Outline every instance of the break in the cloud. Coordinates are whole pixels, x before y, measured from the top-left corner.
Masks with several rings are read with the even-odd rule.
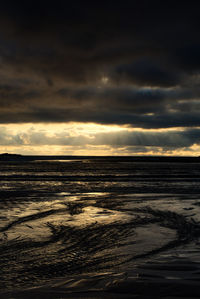
[[[160,154],[181,152],[190,154],[190,149],[198,144],[200,121],[200,50],[199,33],[200,25],[198,1],[180,2],[147,1],[149,0],[119,2],[107,1],[72,1],[44,1],[6,1],[0,4],[0,122],[3,126],[23,123],[21,134],[9,134],[9,130],[0,130],[0,142],[2,147],[21,146],[21,151],[30,146],[32,151],[37,150],[37,146],[68,147],[72,153],[81,148],[86,155],[91,147],[93,152],[100,153],[99,147],[102,147],[102,153],[145,153]],[[65,123],[67,127],[72,122],[80,123],[84,126],[91,123],[107,126],[107,132],[96,132],[91,138],[81,133],[72,137],[63,130],[62,136],[54,135],[50,137],[50,133],[30,132],[28,124],[51,123],[57,128],[57,124]],[[110,126],[114,125],[126,128],[123,132],[110,132]]]
[[[85,125],[80,123],[79,124],[71,123],[67,125],[63,123],[51,125],[38,124],[16,125],[0,126],[0,149],[9,151],[22,152],[26,154],[34,153],[47,154],[51,153],[52,147],[56,153],[69,154],[83,154],[87,151],[88,154],[95,154],[100,153],[105,155],[112,154],[116,155],[119,154],[153,154],[180,154],[181,150],[194,155],[198,154],[198,147],[200,144],[200,128],[192,129],[187,129],[179,128],[168,130],[145,130],[114,126],[104,126],[92,124]]]

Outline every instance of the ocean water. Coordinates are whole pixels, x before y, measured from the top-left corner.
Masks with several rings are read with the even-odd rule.
[[[113,159],[105,158],[89,159],[58,160],[6,161],[0,161],[0,286],[1,290],[23,289],[40,285],[44,285],[56,279],[90,273],[106,273],[113,272],[140,273],[147,276],[157,275],[158,266],[162,263],[162,275],[167,278],[174,277],[179,279],[186,276],[199,278],[200,268],[198,263],[200,259],[200,163],[136,161],[119,158]],[[180,264],[188,260],[192,266],[195,262],[195,267],[186,269],[181,273]],[[173,265],[174,259],[179,260],[179,266],[174,273],[172,267],[166,269],[163,265]]]

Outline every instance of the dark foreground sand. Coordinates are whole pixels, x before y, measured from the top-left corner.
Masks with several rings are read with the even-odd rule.
[[[93,290],[92,288],[88,290],[71,290],[67,288],[61,287],[38,288],[38,289],[6,293],[2,294],[0,298],[4,299],[11,299],[18,298],[22,299],[29,298],[39,299],[42,298],[70,298],[68,299],[75,298],[90,299],[94,298],[99,299],[106,298],[104,299],[125,298],[139,298],[144,299],[163,298],[167,299],[171,298],[200,298],[200,289],[199,282],[189,282],[183,281],[179,282],[175,281],[158,281],[147,282],[139,280],[135,281],[131,278],[115,286],[105,288],[105,290]]]
[[[136,298],[151,299],[162,298],[169,299],[182,298],[186,299],[193,298],[200,298],[200,275],[198,270],[199,264],[184,261],[180,262],[180,261],[175,261],[171,264],[151,264],[142,269],[138,272],[126,273],[103,273],[73,276],[64,280],[53,281],[45,286],[26,289],[27,290],[15,290],[0,293],[0,299],[8,299],[21,298],[19,299],[32,298],[37,299],[44,298],[65,298],[94,299]],[[191,271],[193,272],[197,270],[195,275],[190,276]],[[163,273],[168,276],[163,277]]]

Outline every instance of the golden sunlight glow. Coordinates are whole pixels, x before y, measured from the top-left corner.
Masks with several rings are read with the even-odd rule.
[[[130,133],[136,133],[135,141],[144,137],[147,138],[153,133],[157,137],[156,133],[166,133],[181,132],[185,130],[185,128],[151,129],[147,129],[133,128],[128,126],[108,125],[103,125],[92,123],[78,123],[72,122],[70,123],[45,123],[7,124],[0,125],[0,153],[4,152],[31,155],[118,155],[122,156],[126,155],[170,155],[199,156],[199,145],[194,144],[185,148],[184,147],[180,148],[160,147],[153,144],[151,145],[145,146],[145,142],[139,146],[130,145],[128,138]],[[144,133],[144,135],[140,135],[139,133]]]
[[[101,80],[103,84],[107,84],[109,80],[109,78],[105,76],[103,76]]]
[[[87,134],[99,133],[108,132],[120,131],[128,129],[124,126],[112,125],[103,125],[92,123],[85,123],[71,122],[69,123],[32,123],[12,124],[8,124],[0,125],[0,129],[2,128],[6,128],[6,130],[11,131],[14,133],[19,133],[19,132],[23,133],[32,131],[49,132],[49,134],[53,133],[66,132],[70,133],[74,135],[80,135],[80,133]]]

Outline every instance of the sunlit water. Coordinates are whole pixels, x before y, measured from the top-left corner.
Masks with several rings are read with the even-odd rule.
[[[188,163],[156,163],[124,162],[122,158],[111,161],[106,160],[46,161],[20,162],[0,162],[0,206],[1,210],[0,219],[0,265],[1,273],[0,281],[2,289],[23,288],[40,284],[44,284],[54,279],[82,273],[96,273],[104,271],[132,271],[136,267],[148,276],[150,268],[156,270],[155,264],[162,262],[173,263],[173,259],[189,260],[198,264],[200,253],[200,164]],[[165,276],[168,280],[176,275],[165,269]],[[198,267],[189,275],[199,275]]]

